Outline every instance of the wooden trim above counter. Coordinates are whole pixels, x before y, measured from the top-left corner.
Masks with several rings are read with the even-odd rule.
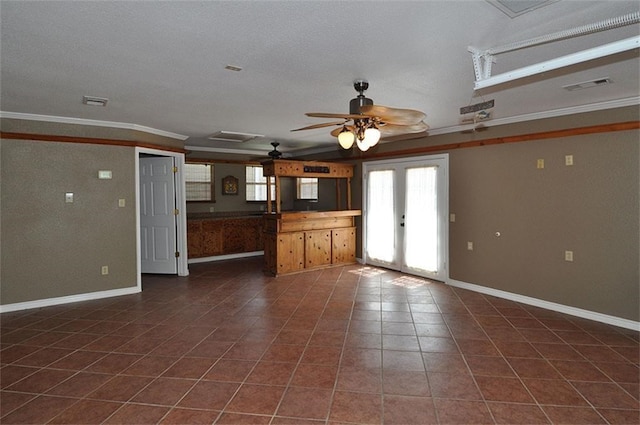
[[[275,185],[275,212],[280,213],[281,196],[280,189],[280,181],[281,177],[288,177],[299,178],[303,177],[316,178],[332,178],[336,179],[336,202],[337,210],[341,210],[340,199],[341,199],[339,179],[346,179],[346,192],[347,210],[351,210],[351,179],[354,174],[354,166],[350,164],[328,162],[289,160],[283,160],[275,159],[262,162],[263,170],[263,174],[266,179],[267,193],[267,213],[271,214],[273,212],[271,194],[271,188],[272,178]]]
[[[307,161],[291,160],[269,160],[262,163],[264,176],[289,177],[304,177],[327,178],[349,178],[353,177],[353,165],[330,162]]]
[[[266,213],[262,216],[268,219],[277,219],[285,221],[308,220],[308,219],[321,218],[350,217],[361,215],[361,210],[337,210],[333,211],[296,211],[276,213]]]

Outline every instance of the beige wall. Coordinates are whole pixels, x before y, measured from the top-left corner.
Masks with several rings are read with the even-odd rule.
[[[0,140],[1,164],[1,283],[0,296],[2,305],[116,289],[134,287],[137,283],[136,260],[135,159],[134,148],[85,144],[10,140]],[[98,180],[98,170],[112,170],[112,180]],[[74,192],[74,203],[65,203],[65,192]],[[109,266],[109,275],[101,275],[102,265]],[[126,207],[118,208],[118,199],[125,199]]]
[[[450,223],[450,278],[469,283],[635,321],[640,321],[640,176],[640,131],[633,130],[449,150],[450,160],[450,212],[456,215],[456,223]],[[638,120],[638,106],[496,127],[474,134],[455,133],[381,145],[373,153],[377,153],[502,137]],[[353,184],[354,208],[361,208],[362,190],[360,153],[352,157],[357,166]],[[563,255],[566,250],[574,251],[574,262],[566,262]],[[330,159],[342,156],[337,153],[318,155],[313,159]],[[574,166],[565,166],[565,155],[574,155]],[[540,170],[535,167],[538,159],[545,159],[545,168]],[[357,255],[362,256],[361,236],[359,232]],[[474,251],[466,250],[469,241],[474,243]]]
[[[450,153],[450,212],[456,215],[456,223],[450,223],[450,278],[632,320],[639,320],[638,240],[639,236],[638,131],[631,131],[456,150]],[[573,154],[574,166],[565,166],[565,155]],[[564,252],[573,250],[574,262],[565,261]],[[537,158],[545,160],[545,169],[536,169]],[[468,240],[474,243],[473,251],[466,250]]]

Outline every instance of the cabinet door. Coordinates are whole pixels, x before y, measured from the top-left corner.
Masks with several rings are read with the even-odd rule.
[[[277,244],[276,248],[277,252],[277,274],[287,273],[304,269],[305,265],[304,260],[304,252],[305,244],[303,232],[297,232],[295,233],[287,233],[277,235]]]
[[[336,229],[332,230],[332,260],[333,264],[348,263],[355,263],[355,250],[356,238],[355,227],[351,228]]]
[[[187,220],[187,249],[189,258],[195,258],[202,257],[202,232],[201,221],[197,220]]]
[[[223,220],[206,220],[202,222],[202,257],[212,256],[223,254]]]
[[[319,230],[317,231],[309,231],[305,232],[305,268],[311,268],[331,264],[331,230]]]

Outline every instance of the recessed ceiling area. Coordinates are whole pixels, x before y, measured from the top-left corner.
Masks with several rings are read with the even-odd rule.
[[[512,18],[516,17],[523,14],[558,1],[559,0],[485,0]]]

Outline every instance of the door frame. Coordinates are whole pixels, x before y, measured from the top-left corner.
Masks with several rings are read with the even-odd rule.
[[[362,262],[367,265],[367,233],[368,183],[367,174],[372,167],[396,166],[406,164],[437,160],[444,162],[444,177],[442,183],[442,188],[438,187],[439,202],[442,207],[438,212],[443,224],[442,235],[442,253],[444,257],[444,264],[443,281],[448,284],[450,278],[449,273],[450,269],[449,264],[449,153],[442,153],[440,154],[411,157],[406,157],[373,161],[366,161],[362,163],[362,208],[363,212],[362,217]],[[398,265],[402,268],[402,263]]]
[[[140,240],[141,234],[140,211],[140,158],[141,154],[148,154],[165,157],[174,157],[174,165],[178,168],[174,178],[175,192],[175,204],[179,211],[176,221],[176,244],[177,248],[180,253],[177,264],[177,276],[188,276],[187,235],[186,210],[186,189],[182,170],[185,162],[185,157],[183,153],[172,152],[149,148],[139,147],[135,147],[135,185],[136,207],[136,241],[137,271],[138,287],[142,289],[141,256],[141,244]]]

